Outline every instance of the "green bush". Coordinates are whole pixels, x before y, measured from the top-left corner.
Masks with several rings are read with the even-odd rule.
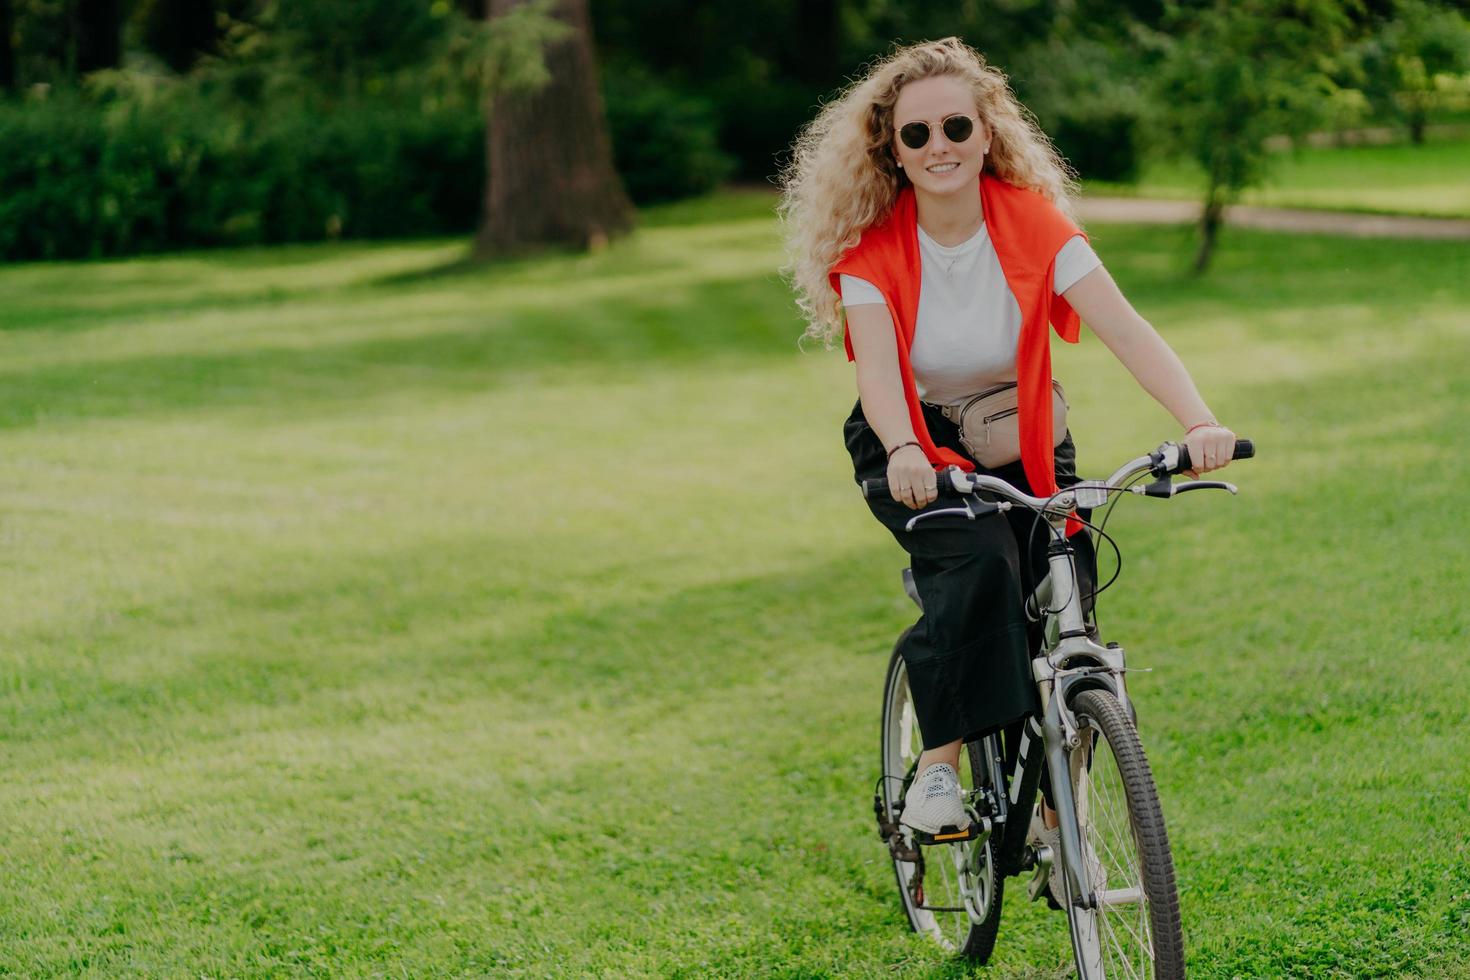
[[[750,83],[742,79],[730,79],[712,88],[709,94],[718,115],[720,145],[736,158],[736,173],[742,180],[771,182],[786,161],[792,143],[799,129],[816,115],[822,92],[804,84],[773,78]]]
[[[483,122],[475,113],[429,112],[378,104],[347,104],[329,111],[302,104],[243,114],[226,112],[200,98],[107,109],[77,100],[57,100],[0,106],[0,258],[9,260],[90,257],[213,245],[307,241],[335,237],[373,237],[460,233],[475,227],[484,180]]]
[[[228,88],[180,87],[150,97],[118,92],[89,100],[70,95],[28,102],[0,102],[0,261],[113,256],[193,247],[465,233],[474,229],[481,213],[485,177],[483,120],[474,109],[423,110],[416,101],[300,99],[276,106]],[[607,107],[618,166],[635,202],[674,200],[707,192],[729,175],[734,163],[718,148],[716,122],[708,105],[660,83],[612,75],[607,86]]]
[[[0,257],[47,258],[88,253],[98,219],[94,175],[100,165],[104,139],[100,116],[87,113],[35,113],[0,112]]]
[[[604,74],[604,98],[616,165],[634,202],[644,204],[693,196],[713,190],[732,170],[735,162],[720,150],[715,117],[710,106],[700,99],[685,95],[642,72],[627,74],[611,70]]]
[[[1128,108],[1095,106],[1089,110],[1061,112],[1053,125],[1051,135],[1058,149],[1082,178],[1127,183],[1135,182],[1140,173],[1142,161],[1139,113]]]

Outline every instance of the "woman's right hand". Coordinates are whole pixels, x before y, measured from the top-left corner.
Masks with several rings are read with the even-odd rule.
[[[894,500],[913,509],[920,509],[937,499],[937,476],[925,453],[918,445],[910,444],[895,451],[888,459],[887,476],[891,494]]]

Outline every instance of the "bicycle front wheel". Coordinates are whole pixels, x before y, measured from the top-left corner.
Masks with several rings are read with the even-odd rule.
[[[1093,907],[1081,907],[1068,896],[1068,909],[1079,972],[1084,980],[1096,978],[1182,978],[1185,974],[1182,933],[1174,869],[1166,829],[1152,774],[1136,731],[1124,708],[1109,691],[1090,690],[1079,693],[1072,705],[1083,740],[1070,759],[1073,790],[1089,890],[1096,900]]]
[[[989,958],[996,940],[1001,909],[1002,881],[996,873],[990,841],[986,840],[920,846],[900,826],[886,842],[903,906],[912,929],[965,958],[984,963]],[[896,648],[890,661],[885,681],[882,720],[882,772],[880,798],[883,818],[896,827],[907,782],[923,748],[904,661]],[[989,779],[979,742],[969,742],[960,757],[959,777],[967,804],[977,799],[976,788]]]

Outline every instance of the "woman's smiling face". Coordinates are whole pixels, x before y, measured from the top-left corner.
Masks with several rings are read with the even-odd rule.
[[[937,195],[947,195],[976,182],[991,140],[991,132],[980,117],[968,85],[954,76],[936,76],[911,82],[902,88],[895,103],[893,145],[897,160],[917,190]],[[976,122],[968,137],[957,143],[944,132],[943,120],[956,115],[969,117]],[[928,124],[929,140],[918,149],[911,148],[898,135],[903,126],[916,122]]]

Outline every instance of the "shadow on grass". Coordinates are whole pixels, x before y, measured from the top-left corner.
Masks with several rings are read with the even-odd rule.
[[[100,418],[113,418],[218,408],[255,407],[269,413],[360,402],[400,394],[487,390],[533,369],[566,369],[595,363],[613,371],[644,371],[662,364],[704,361],[714,357],[783,358],[796,356],[797,326],[787,295],[760,278],[692,286],[678,293],[618,303],[476,316],[458,312],[425,319],[425,332],[412,337],[377,339],[307,348],[285,347],[216,354],[168,354],[0,372],[0,429]]]
[[[630,248],[598,259],[583,271],[584,259],[523,260],[513,282],[520,306],[497,307],[495,290],[430,305],[422,313],[396,299],[422,330],[415,335],[263,348],[224,353],[158,353],[134,358],[0,370],[0,428],[255,405],[270,413],[440,391],[482,391],[534,372],[561,372],[593,365],[628,376],[669,366],[700,366],[715,358],[790,358],[802,329],[788,291],[774,273],[680,282],[677,274],[651,276],[645,285],[590,299],[573,286],[596,278],[606,282],[646,273],[650,264],[675,262],[680,240],[651,255]],[[1215,274],[1203,282],[1184,281],[1174,267],[1175,235],[1119,225],[1098,233],[1099,251],[1123,256],[1114,269],[1137,304],[1180,333],[1233,315],[1264,336],[1289,327],[1295,340],[1310,337],[1341,343],[1336,314],[1319,310],[1328,301],[1338,310],[1393,310],[1383,323],[1407,327],[1417,306],[1426,303],[1470,305],[1470,252],[1452,243],[1363,243],[1311,237],[1232,233]],[[434,284],[482,283],[487,270],[461,259],[389,274],[401,289],[420,282],[432,298]],[[375,308],[375,290],[367,287],[343,302],[340,317],[370,323],[400,314]],[[737,224],[710,233],[730,235],[734,255],[746,255],[748,230]],[[237,330],[247,332],[253,321],[244,315]],[[704,239],[690,235],[690,248]],[[311,316],[299,330],[309,333]]]
[[[389,682],[384,691],[425,685],[438,700],[500,695],[539,710],[586,701],[607,705],[661,704],[737,683],[754,672],[783,670],[781,660],[814,643],[852,648],[855,656],[881,658],[910,613],[896,583],[902,556],[875,526],[854,552],[789,571],[666,590],[653,599],[586,604],[581,598],[589,584],[618,578],[617,565],[563,561],[575,542],[550,540],[547,550],[506,563],[505,544],[492,533],[469,533],[384,553],[368,549],[300,562],[271,554],[217,582],[180,582],[180,591],[91,623],[68,621],[46,636],[14,637],[16,645],[51,650],[107,650],[109,658],[148,657],[149,670],[123,682],[66,657],[31,660],[8,684],[8,729],[18,741],[119,723],[132,712],[173,715],[183,708],[205,714],[235,704],[287,704],[310,700],[314,692]],[[1466,463],[1447,448],[1418,469],[1422,482],[1354,481],[1362,462],[1331,443],[1297,447],[1315,454],[1309,467],[1290,463],[1291,442],[1262,440],[1261,456],[1277,471],[1298,473],[1275,506],[1255,507],[1251,521],[1231,528],[1254,548],[1290,548],[1292,576],[1280,595],[1252,597],[1262,622],[1276,622],[1278,613],[1325,637],[1355,617],[1345,598],[1361,593],[1366,577],[1383,579],[1384,593],[1414,603],[1390,578],[1455,579],[1459,554],[1451,549],[1406,550],[1404,542],[1433,540]],[[1242,386],[1236,398],[1265,400],[1301,419],[1284,427],[1309,431],[1320,414],[1376,465],[1394,469],[1435,438],[1433,430],[1464,422],[1469,341],[1442,350],[1431,371],[1385,371],[1377,365],[1288,384]],[[1396,648],[1405,634],[1403,621],[1387,615],[1333,641],[1358,648]],[[1325,504],[1352,535],[1326,534],[1311,519]],[[387,697],[368,711],[389,716],[400,709]],[[1250,472],[1242,462],[1235,478],[1250,494]],[[1443,404],[1422,415],[1425,392]],[[1148,545],[1124,536],[1124,550]],[[1358,396],[1369,385],[1376,393],[1372,402]],[[317,710],[330,722],[333,708],[327,703]],[[1303,588],[1321,600],[1302,604]]]
[[[647,209],[639,216],[639,227],[662,232],[617,239],[607,250],[591,253],[556,247],[529,249],[484,261],[474,260],[469,239],[443,237],[228,248],[95,261],[27,263],[0,268],[0,331],[88,330],[137,317],[296,301],[310,302],[347,291],[412,288],[443,283],[496,283],[506,278],[545,282],[560,292],[569,278],[583,283],[663,267],[676,271],[700,245],[683,246],[684,239],[696,239],[717,249],[750,245],[764,252],[773,245],[772,194],[737,191]],[[671,250],[666,245],[671,236],[680,243]]]
[[[522,584],[497,583],[494,536],[467,534],[397,550],[343,554],[307,565],[271,557],[216,581],[179,583],[179,592],[14,638],[16,649],[49,649],[54,653],[9,664],[0,710],[12,749],[31,742],[48,755],[72,735],[90,744],[97,731],[136,730],[168,739],[176,727],[235,736],[241,723],[228,714],[241,706],[289,711],[290,725],[332,726],[412,720],[428,699],[441,705],[480,700],[510,706],[531,719],[591,708],[656,712],[769,672],[779,673],[810,643],[850,645],[872,672],[875,691],[897,622],[898,584],[875,528],[871,560],[854,561],[851,555],[789,571],[671,590],[654,598],[576,608],[577,581],[527,602]],[[880,572],[888,591],[875,602],[872,578]],[[109,666],[99,670],[92,651],[105,651]]]
[[[365,280],[362,285],[372,288],[385,288],[408,287],[458,281],[472,281],[478,283],[493,275],[497,277],[523,271],[549,259],[575,260],[583,258],[588,254],[568,247],[539,247],[509,251],[489,257],[480,257],[475,254],[474,245],[465,246],[462,254],[448,261],[387,274]]]

